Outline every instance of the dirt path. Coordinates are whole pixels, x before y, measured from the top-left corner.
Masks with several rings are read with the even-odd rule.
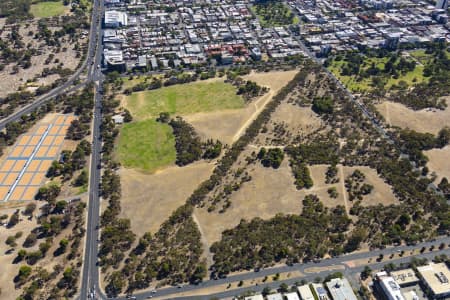
[[[195,211],[192,215],[194,222],[196,223],[201,234],[201,241],[203,245],[204,249],[204,255],[206,256],[206,260],[208,273],[208,279],[209,277],[209,269],[213,264],[214,263],[213,259],[213,255],[210,251],[209,244],[205,234],[202,227],[195,214]]]
[[[240,138],[240,137],[247,128],[257,117],[270,101],[274,95],[275,93],[271,88],[267,94],[263,96],[258,100],[253,103],[255,110],[252,114],[238,130],[234,136],[232,140],[233,143]]]
[[[347,194],[345,186],[345,182],[344,171],[343,165],[339,165],[339,172],[341,191],[343,196],[345,209],[346,209],[347,214],[349,214],[349,208],[348,203]]]

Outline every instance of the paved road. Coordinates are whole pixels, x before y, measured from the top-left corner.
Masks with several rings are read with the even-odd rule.
[[[98,167],[101,163],[101,150],[102,146],[100,130],[102,119],[102,96],[101,92],[103,81],[103,75],[100,68],[102,56],[102,48],[101,21],[104,9],[104,4],[102,0],[95,0],[93,10],[93,22],[91,30],[91,37],[93,44],[89,51],[89,58],[90,64],[87,69],[88,73],[88,77],[87,82],[95,82],[95,87],[94,112],[92,134],[92,153],[91,157],[89,190],[88,213],[85,250],[84,254],[82,276],[82,282],[79,297],[81,299],[87,299],[91,295],[97,295],[101,298],[106,298],[101,292],[99,286],[99,269],[97,264],[98,248],[100,212],[99,186],[101,178],[101,171]]]
[[[406,253],[413,250],[420,250],[423,246],[427,249],[424,254],[414,256],[419,257],[424,256],[428,258],[434,258],[436,255],[444,253],[450,256],[450,247],[439,251],[428,252],[428,249],[434,245],[436,250],[442,242],[447,246],[450,244],[450,237],[439,237],[434,241],[425,242],[415,245],[409,246],[405,245],[367,252],[355,253],[322,260],[317,263],[312,262],[295,264],[292,266],[283,265],[278,267],[263,269],[258,272],[249,272],[237,275],[233,275],[222,279],[214,280],[207,280],[197,285],[187,285],[180,287],[173,287],[165,288],[154,291],[138,292],[133,295],[138,299],[144,299],[148,297],[168,297],[164,299],[172,299],[177,293],[198,290],[196,289],[211,288],[226,284],[236,283],[242,280],[244,281],[266,276],[272,276],[278,273],[283,273],[297,271],[307,274],[306,269],[314,267],[319,267],[323,268],[332,266],[343,265],[345,262],[362,259],[368,259],[372,257],[376,257],[383,253],[384,259],[380,264],[374,260],[367,264],[374,268],[380,268],[390,262],[398,263],[399,262],[409,262],[412,257],[404,257],[399,260],[386,260],[389,255],[403,251]],[[293,279],[288,279],[293,283],[302,279],[311,280],[318,276],[323,277],[333,271],[325,271],[306,275],[305,277]],[[235,290],[196,299],[208,299],[214,296],[218,296],[222,297],[229,296],[238,295],[241,290]],[[357,272],[361,272],[364,266],[352,268],[347,266],[346,269],[351,269],[353,273]],[[273,284],[278,286],[283,280]],[[118,297],[117,299],[126,299],[126,297]]]

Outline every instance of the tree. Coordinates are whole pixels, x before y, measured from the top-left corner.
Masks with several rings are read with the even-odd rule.
[[[366,279],[371,275],[372,271],[372,270],[369,266],[365,266],[363,271],[361,273],[361,279],[365,280]]]
[[[132,121],[133,119],[133,118],[129,110],[128,109],[124,109],[124,122],[128,123]]]
[[[23,244],[23,246],[27,248],[31,247],[35,245],[37,240],[37,235],[35,233],[31,232],[26,238]]]
[[[319,114],[331,114],[333,111],[333,101],[331,97],[330,96],[326,96],[324,97],[319,97],[314,99],[313,101],[312,110]]]
[[[79,186],[83,186],[87,184],[88,182],[88,172],[86,170],[82,170],[78,177],[75,180],[74,185],[78,187]]]
[[[5,244],[7,245],[14,248],[15,247],[17,246],[16,240],[15,236],[10,236],[6,239]]]
[[[20,220],[19,215],[19,210],[16,210],[11,216],[8,223],[8,227],[12,227],[16,225],[19,221]]]
[[[283,293],[287,293],[289,290],[289,286],[287,284],[283,282],[283,283],[280,284],[279,288],[279,292]]]
[[[28,205],[27,203],[25,210],[24,209],[23,214],[27,216],[31,216],[34,211],[36,208],[36,204],[34,203],[29,203]]]

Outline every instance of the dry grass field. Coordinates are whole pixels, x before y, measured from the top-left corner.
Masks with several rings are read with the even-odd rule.
[[[196,208],[195,214],[209,247],[216,241],[220,240],[223,230],[234,228],[243,219],[250,220],[257,217],[265,219],[269,219],[279,213],[290,214],[299,214],[302,209],[302,201],[307,194],[314,194],[318,196],[325,206],[332,208],[341,205],[349,209],[352,205],[345,190],[344,180],[357,168],[367,176],[365,182],[374,186],[374,190],[362,200],[362,205],[375,205],[379,204],[388,205],[398,203],[390,187],[377,175],[375,170],[364,166],[355,167],[337,166],[343,170],[338,173],[340,182],[333,184],[325,184],[325,173],[328,165],[315,165],[309,167],[314,182],[314,186],[309,189],[297,190],[294,184],[294,179],[286,157],[278,169],[266,168],[259,163],[250,166],[247,170],[252,177],[251,181],[243,184],[241,188],[230,196],[231,205],[225,213],[207,212],[207,208]],[[335,187],[340,195],[335,199],[329,197],[327,190],[331,187]]]
[[[450,146],[447,146],[441,149],[434,149],[423,152],[429,159],[429,163],[428,161],[427,166],[431,172],[436,172],[437,176],[437,180],[434,182],[439,183],[443,177],[447,177],[447,179],[450,179]]]
[[[10,254],[5,253],[12,248],[5,244],[6,239],[11,235],[14,235],[21,230],[23,233],[22,237],[17,240],[18,248],[20,249],[23,242],[31,229],[37,226],[37,223],[35,218],[31,221],[22,216],[22,220],[14,227],[8,229],[0,225],[0,264],[1,268],[0,277],[0,288],[2,292],[0,296],[1,299],[16,299],[21,293],[20,289],[15,290],[13,279],[17,274],[22,263],[14,264],[12,262],[17,255],[17,251]],[[17,209],[3,209],[0,213],[2,215],[7,213],[9,217]],[[33,248],[37,248],[37,244],[36,246]]]
[[[206,113],[201,113],[186,115],[185,118],[194,127],[201,137],[217,139],[227,144],[231,144],[239,138],[245,131],[245,130],[258,115],[276,93],[289,81],[295,76],[298,70],[290,71],[277,71],[265,73],[252,73],[242,77],[246,80],[250,80],[255,82],[259,85],[269,87],[269,92],[252,102],[244,108],[231,110],[224,110],[216,112]]]
[[[119,172],[121,178],[122,190],[121,207],[122,205],[122,216],[130,219],[132,230],[139,236],[148,231],[154,233],[158,230],[160,225],[166,220],[175,209],[184,204],[189,196],[199,184],[208,178],[213,170],[214,164],[205,162],[198,162],[181,168],[176,166],[169,167],[153,174],[145,174],[135,170],[122,168]]]
[[[381,204],[385,206],[393,204],[398,204],[399,202],[393,193],[392,188],[380,178],[375,170],[369,167],[363,166],[357,166],[355,167],[344,167],[344,177],[346,178],[352,174],[354,170],[358,169],[364,174],[366,178],[364,182],[373,185],[374,187],[373,191],[369,194],[364,197],[361,204],[364,206],[369,206]]]
[[[376,107],[386,120],[387,123],[391,125],[403,128],[409,128],[419,132],[427,132],[435,134],[444,126],[450,126],[450,109],[448,106],[445,110],[431,109],[426,109],[414,111],[401,104],[387,101],[377,105]],[[447,104],[450,105],[450,99],[447,99]]]
[[[232,204],[224,213],[220,213],[216,212],[208,213],[206,208],[195,209],[195,214],[208,241],[209,245],[220,239],[222,231],[236,226],[243,219],[250,220],[256,217],[267,219],[274,216],[278,213],[292,214],[301,212],[302,208],[303,191],[298,191],[293,183],[294,179],[291,172],[287,159],[286,158],[278,169],[266,168],[260,164],[252,165],[248,170],[253,179],[250,182],[244,183],[240,189],[232,194],[230,200]]]
[[[377,108],[384,117],[385,117],[388,124],[398,126],[402,128],[409,128],[421,132],[426,132],[436,134],[445,126],[450,126],[450,107],[448,107],[444,110],[430,109],[425,109],[417,111],[414,111],[399,103],[385,102],[376,106]],[[427,166],[430,170],[436,172],[437,176],[437,183],[444,177],[450,178],[450,163],[449,159],[450,155],[450,149],[448,146],[443,149],[433,149],[428,151],[424,151],[424,153],[429,159]],[[450,105],[450,97],[447,97],[447,105]]]

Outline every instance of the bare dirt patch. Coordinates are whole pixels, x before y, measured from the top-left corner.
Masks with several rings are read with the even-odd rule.
[[[447,146],[441,149],[434,149],[423,152],[429,159],[429,163],[428,161],[427,166],[432,172],[436,172],[437,176],[436,182],[439,183],[443,177],[447,177],[447,179],[450,179],[450,146]]]
[[[450,126],[450,109],[448,106],[445,110],[433,109],[424,109],[416,111],[410,109],[402,104],[387,101],[377,105],[376,107],[386,120],[389,125],[397,126],[403,128],[408,128],[420,132],[427,132],[437,134],[440,129],[445,126]],[[450,100],[447,96],[447,104],[450,105]]]
[[[139,236],[149,231],[154,233],[158,230],[160,225],[166,220],[175,209],[184,204],[189,196],[195,189],[198,185],[209,177],[214,167],[214,163],[199,162],[181,168],[176,166],[170,167],[152,174],[147,174],[131,169],[122,168],[119,172],[121,178],[122,190],[122,197],[121,201],[122,211],[122,216],[130,219],[132,230]]]

